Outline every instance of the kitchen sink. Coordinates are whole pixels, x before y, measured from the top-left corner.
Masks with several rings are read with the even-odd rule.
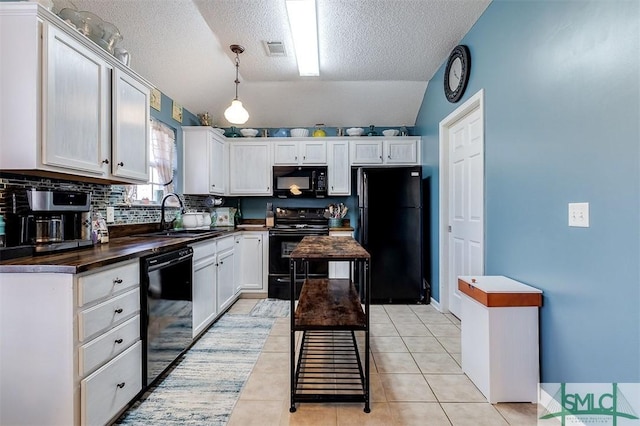
[[[214,229],[171,229],[173,230],[158,231],[147,233],[132,235],[132,237],[168,237],[185,238],[199,236],[208,236],[213,237],[221,235],[230,231],[226,230]]]

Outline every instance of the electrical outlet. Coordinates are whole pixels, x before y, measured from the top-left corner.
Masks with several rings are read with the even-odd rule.
[[[582,203],[568,203],[568,226],[573,227],[589,227],[589,203],[584,202]]]
[[[107,223],[111,223],[115,222],[114,214],[114,207],[110,206],[109,205],[106,209],[106,221]]]

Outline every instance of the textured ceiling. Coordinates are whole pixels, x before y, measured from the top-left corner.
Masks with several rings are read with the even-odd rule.
[[[317,0],[320,55],[320,77],[299,77],[283,0],[54,0],[54,10],[70,6],[89,11],[118,26],[124,38],[120,45],[131,52],[131,67],[170,97],[193,113],[209,112],[218,126],[228,127],[222,113],[234,96],[235,67],[229,44],[239,43],[247,49],[240,57],[240,76],[239,97],[249,112],[251,119],[242,127],[311,127],[318,122],[328,126],[413,125],[429,80],[486,8],[491,0]],[[269,57],[263,41],[284,41],[288,56]]]

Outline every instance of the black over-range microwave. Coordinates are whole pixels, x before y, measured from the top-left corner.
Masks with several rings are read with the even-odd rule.
[[[324,198],[327,194],[327,167],[317,166],[273,166],[273,176],[274,196],[281,198]]]

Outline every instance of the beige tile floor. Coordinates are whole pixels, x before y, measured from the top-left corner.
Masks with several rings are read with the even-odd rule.
[[[289,413],[289,318],[279,318],[274,325],[255,366],[241,393],[229,421],[229,426],[274,425],[325,425],[329,426],[356,425],[448,425],[461,426],[536,425],[536,405],[527,403],[489,404],[480,392],[461,370],[460,343],[460,322],[455,316],[440,313],[430,305],[371,305],[371,414],[363,413],[363,403],[299,403],[295,413]],[[248,313],[257,300],[240,299],[231,309],[231,313]]]

